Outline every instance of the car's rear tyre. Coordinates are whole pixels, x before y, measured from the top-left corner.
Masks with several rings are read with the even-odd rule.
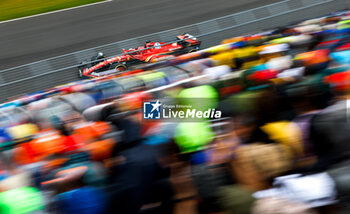
[[[192,49],[187,52],[190,53],[198,51],[198,49]]]

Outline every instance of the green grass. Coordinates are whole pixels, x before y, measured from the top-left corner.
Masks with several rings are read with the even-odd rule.
[[[68,8],[86,4],[103,1],[104,0],[0,0],[0,21],[3,21],[23,17],[53,11]]]

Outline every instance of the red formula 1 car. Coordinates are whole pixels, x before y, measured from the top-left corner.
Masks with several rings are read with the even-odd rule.
[[[130,69],[135,68],[139,65],[145,63],[156,62],[162,60],[168,59],[174,56],[191,52],[196,51],[200,48],[201,42],[196,40],[196,38],[189,34],[184,34],[177,36],[177,41],[172,43],[160,42],[151,42],[147,41],[144,46],[136,48],[135,49],[131,48],[127,50],[123,49],[123,55],[122,55],[107,59],[101,52],[96,55],[92,57],[90,62],[84,61],[79,68],[79,77],[83,78],[90,77],[97,77],[112,74],[119,73],[126,70]]]

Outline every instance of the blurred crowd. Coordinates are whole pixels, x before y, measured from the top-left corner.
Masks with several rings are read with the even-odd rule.
[[[350,207],[350,113],[349,109],[350,81],[350,12],[342,11],[326,16],[279,28],[224,40],[221,45],[154,64],[142,70],[127,72],[122,76],[112,76],[70,84],[23,97],[1,105],[0,113],[0,213],[41,213],[94,214],[112,213],[119,214],[153,213],[210,214],[217,213],[248,214],[277,214],[350,213]],[[208,99],[208,106],[219,110],[223,113],[220,119],[189,122],[143,119],[142,114],[143,101],[155,100],[164,98],[173,103],[195,104],[197,98]]]

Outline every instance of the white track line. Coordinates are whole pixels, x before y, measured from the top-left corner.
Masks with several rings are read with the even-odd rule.
[[[69,8],[57,10],[44,13],[42,13],[34,15],[27,16],[13,19],[4,21],[1,21],[0,24],[16,21],[40,16],[52,14],[60,12],[68,11],[70,10],[77,9],[81,8],[95,5],[110,2],[114,1],[112,0],[106,0],[104,1],[98,2],[82,5]]]

